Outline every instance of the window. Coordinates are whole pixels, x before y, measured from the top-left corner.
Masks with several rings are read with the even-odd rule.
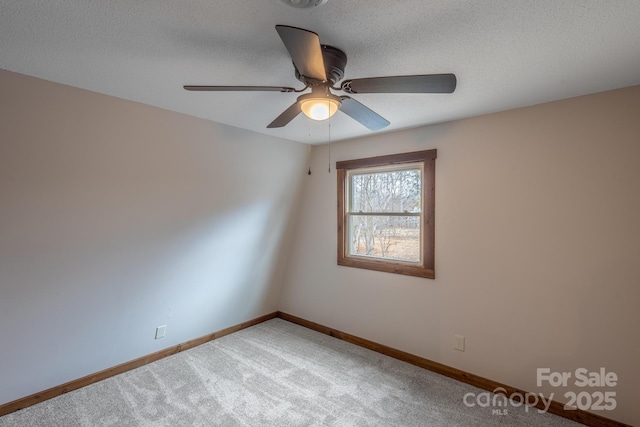
[[[336,167],[338,178],[338,265],[348,266],[429,278],[434,278],[434,241],[435,163],[437,149],[423,151],[337,162]]]

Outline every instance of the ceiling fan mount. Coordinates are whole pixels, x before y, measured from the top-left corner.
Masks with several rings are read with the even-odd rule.
[[[320,44],[318,35],[312,31],[284,25],[276,25],[276,29],[281,39],[291,56],[295,72],[295,77],[306,86],[301,89],[286,87],[262,86],[207,86],[185,85],[184,89],[192,91],[257,91],[302,92],[311,88],[311,92],[299,96],[296,101],[266,127],[277,128],[285,126],[301,112],[315,120],[325,120],[339,110],[373,131],[381,129],[389,125],[389,121],[349,96],[336,96],[331,90],[342,91],[349,94],[368,93],[452,93],[455,89],[457,82],[455,74],[444,74],[393,76],[354,79],[343,81],[340,87],[335,87],[336,83],[342,80],[347,62],[347,55],[336,47]]]

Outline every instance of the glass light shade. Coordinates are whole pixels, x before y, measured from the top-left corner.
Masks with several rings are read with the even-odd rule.
[[[326,98],[310,98],[302,100],[300,107],[303,113],[308,117],[314,120],[319,120],[317,121],[325,120],[333,116],[341,104],[336,100],[328,97]]]

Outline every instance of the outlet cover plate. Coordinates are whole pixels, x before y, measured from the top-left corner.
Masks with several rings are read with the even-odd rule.
[[[461,335],[454,335],[455,340],[454,349],[461,351],[464,351],[465,349],[465,337]]]
[[[158,326],[156,329],[155,339],[159,339],[164,337],[166,332],[166,325],[161,325],[163,326]]]

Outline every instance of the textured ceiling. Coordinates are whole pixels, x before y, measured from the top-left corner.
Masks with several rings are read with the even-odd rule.
[[[318,32],[322,43],[338,47],[348,54],[345,79],[389,75],[455,73],[459,83],[454,94],[365,94],[352,96],[392,122],[383,132],[430,124],[580,95],[640,84],[640,0],[350,0],[331,0],[315,9],[298,9],[283,5],[279,0],[1,0],[0,5],[0,68],[9,70],[296,141],[318,143],[368,135],[372,132],[340,112],[328,122],[313,122],[301,114],[283,129],[265,129],[267,125],[296,99],[296,93],[260,92],[188,92],[182,89],[183,84],[226,85],[266,85],[303,87],[295,78],[291,60],[274,27],[278,24],[295,26]]]

